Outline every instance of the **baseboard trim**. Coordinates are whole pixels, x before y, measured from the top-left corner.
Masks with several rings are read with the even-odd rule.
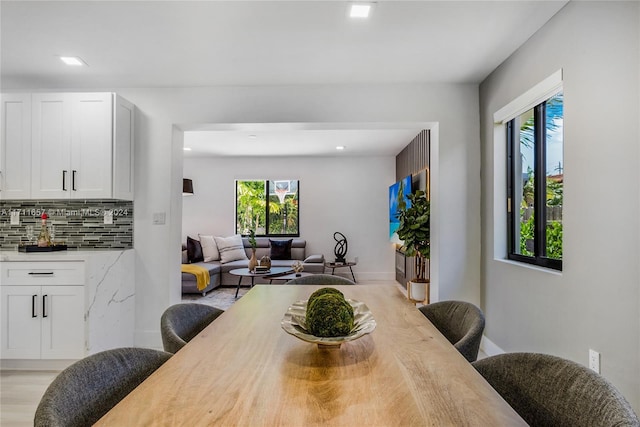
[[[505,351],[499,347],[499,346],[494,343],[484,335],[483,335],[480,346],[480,349],[488,356],[492,356],[505,353]]]
[[[22,371],[26,370],[33,371],[61,371],[77,361],[76,360],[64,359],[2,359],[0,362],[0,370],[9,370]]]

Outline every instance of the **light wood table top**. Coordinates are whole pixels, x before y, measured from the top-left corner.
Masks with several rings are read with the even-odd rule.
[[[394,285],[371,285],[339,286],[347,298],[365,302],[370,309],[377,323],[375,331],[357,340],[345,343],[338,349],[321,349],[286,333],[280,326],[284,313],[293,302],[306,299],[319,285],[257,285],[183,348],[100,420],[98,426],[310,426],[316,425],[375,426],[501,426],[527,425],[401,292]]]

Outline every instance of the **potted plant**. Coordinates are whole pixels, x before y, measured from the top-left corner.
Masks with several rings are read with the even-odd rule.
[[[429,283],[427,268],[427,261],[430,256],[430,202],[427,200],[425,192],[421,190],[417,190],[407,196],[410,202],[409,208],[402,199],[398,205],[398,211],[399,227],[397,231],[398,236],[403,242],[402,248],[407,256],[414,257],[415,273],[416,277],[411,280],[409,285],[408,294],[410,299],[416,301],[424,301],[428,299]]]

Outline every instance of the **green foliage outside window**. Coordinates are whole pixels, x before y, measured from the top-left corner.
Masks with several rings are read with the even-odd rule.
[[[523,198],[520,210],[520,254],[527,256],[533,256],[532,250],[534,235],[534,218],[535,214],[533,213],[525,220],[525,213],[529,206],[533,205],[533,178],[528,179],[523,188]],[[563,228],[562,221],[558,220],[548,220],[546,223],[546,257],[556,259],[562,259],[562,250]],[[563,184],[547,177],[546,184],[547,191],[546,200],[547,207],[559,206],[562,207],[563,201]]]
[[[547,248],[547,257],[557,259],[562,259],[562,248],[563,230],[561,221],[548,221],[547,224],[546,234]]]
[[[269,221],[268,234],[283,234],[287,235],[291,234],[296,235],[298,234],[298,192],[294,194],[285,196],[284,203],[280,203],[278,197],[274,195],[269,196]]]
[[[249,234],[250,230],[254,230],[258,234],[264,234],[265,230],[266,218],[265,210],[266,206],[265,189],[265,181],[237,181],[236,186],[237,209],[236,216],[236,232],[244,235]]]
[[[558,259],[562,259],[562,246],[563,230],[561,221],[548,221],[546,227],[546,256],[549,258]],[[531,215],[528,220],[521,223],[520,234],[520,254],[527,256],[533,256],[533,252],[528,249],[532,244],[534,236],[534,215]]]
[[[298,182],[294,181],[238,180],[236,184],[236,232],[247,236],[252,229],[256,235],[265,236],[299,236],[299,205]],[[281,203],[275,189],[277,183],[286,183],[289,190]]]

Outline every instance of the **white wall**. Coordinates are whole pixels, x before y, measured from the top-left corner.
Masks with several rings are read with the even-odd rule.
[[[616,385],[636,408],[640,410],[640,344],[639,197],[638,190],[640,158],[639,148],[640,4],[632,2],[571,2],[480,85],[480,97],[483,184],[482,221],[482,306],[487,320],[485,335],[505,351],[532,351],[554,354],[586,365],[589,348],[601,352],[601,373]],[[560,274],[502,261],[505,253],[504,226],[505,189],[499,184],[504,174],[504,143],[495,144],[494,137],[493,113],[560,68],[564,71],[564,161],[563,270]]]
[[[244,158],[229,158],[210,157],[206,158],[184,158],[184,176],[194,179],[194,196],[183,197],[182,242],[186,241],[186,234],[196,238],[198,233],[225,236],[234,234],[235,179],[300,179],[300,237],[307,240],[306,254],[324,254],[327,260],[333,260],[335,243],[333,233],[338,230],[348,238],[347,259],[359,258],[358,265],[353,268],[358,279],[369,280],[394,280],[394,249],[388,238],[388,188],[395,180],[395,157],[342,157],[306,158],[302,157]],[[345,272],[336,269],[336,274]]]
[[[137,255],[136,280],[137,287],[136,328],[136,344],[143,346],[160,346],[159,321],[162,312],[170,304],[179,301],[181,227],[182,223],[181,195],[182,161],[180,133],[173,128],[204,123],[361,122],[436,122],[439,145],[435,150],[439,171],[433,181],[433,218],[436,229],[432,230],[435,249],[432,255],[441,299],[457,298],[479,303],[480,259],[480,232],[479,213],[480,203],[479,166],[478,85],[454,85],[450,84],[416,85],[399,85],[228,87],[161,89],[113,89],[136,105],[136,187],[134,236]],[[167,225],[152,225],[153,212],[166,212]],[[327,235],[324,228],[319,237],[308,235],[305,228],[305,237],[316,246]],[[385,268],[391,268],[394,256],[389,252],[389,259],[377,260]],[[353,224],[365,212],[357,212],[347,220]],[[390,183],[386,178],[379,178],[384,193]],[[386,223],[372,233],[386,234]],[[231,230],[233,218],[230,214],[226,227]],[[382,252],[389,249],[386,241]]]

